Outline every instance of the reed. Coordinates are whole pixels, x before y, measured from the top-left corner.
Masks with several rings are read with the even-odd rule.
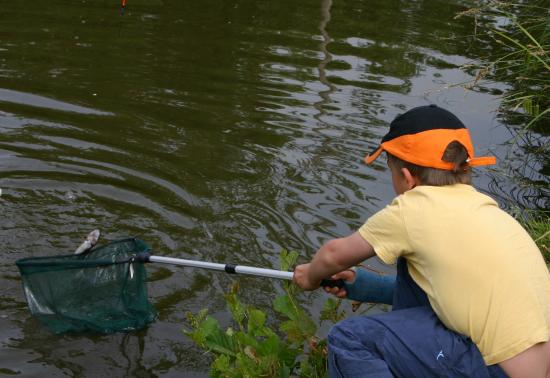
[[[506,83],[511,87],[502,98],[501,111],[507,117],[510,124],[520,125],[527,130],[532,128],[544,134],[550,134],[550,9],[548,2],[540,1],[520,2],[490,1],[477,8],[472,8],[456,16],[473,16],[475,21],[475,33],[480,41],[493,40],[493,46],[477,68],[477,74],[472,86],[476,86],[483,80],[492,80]]]
[[[550,212],[535,212],[537,213],[530,214],[522,221],[523,225],[533,238],[542,253],[548,267],[550,269]]]

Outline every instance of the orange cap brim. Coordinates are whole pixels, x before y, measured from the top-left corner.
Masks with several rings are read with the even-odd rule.
[[[384,150],[400,159],[420,166],[446,170],[454,169],[454,164],[442,160],[444,152],[450,142],[456,141],[463,145],[467,152],[469,157],[467,164],[471,166],[491,165],[496,163],[496,157],[475,157],[472,144],[468,130],[464,129],[435,129],[413,134],[407,134],[390,140],[383,143],[373,152],[365,157],[364,162],[369,165],[376,160]]]
[[[381,145],[372,153],[368,155],[364,158],[364,162],[367,164],[371,164],[373,162],[379,157],[383,150]]]

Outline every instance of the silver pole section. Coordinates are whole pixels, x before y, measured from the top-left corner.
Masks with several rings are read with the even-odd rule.
[[[220,271],[233,272],[241,274],[251,275],[274,278],[279,279],[292,280],[293,276],[293,272],[289,272],[277,270],[251,267],[247,266],[223,264],[175,258],[158,256],[149,256],[149,262],[154,262],[178,265],[201,268]]]
[[[250,275],[260,276],[274,278],[278,279],[293,280],[293,272],[290,272],[270,269],[250,267],[248,266],[243,266],[237,265],[235,268],[236,273]]]

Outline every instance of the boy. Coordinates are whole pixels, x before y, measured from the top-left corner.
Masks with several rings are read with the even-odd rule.
[[[468,131],[459,119],[449,112],[434,105],[413,108],[396,118],[376,151],[364,160],[370,165],[384,150],[387,154],[396,196],[392,203],[370,218],[358,231],[347,237],[331,240],[319,249],[310,263],[295,267],[294,280],[304,291],[318,288],[322,279],[327,277],[351,279],[356,274],[347,270],[375,254],[388,265],[397,262],[397,278],[383,281],[367,277],[367,282],[377,289],[374,299],[389,298],[394,308],[388,313],[347,319],[334,326],[329,335],[329,373],[335,377],[409,377],[454,376],[496,377],[500,376],[550,378],[550,276],[540,252],[525,230],[490,198],[471,187],[471,166],[494,164],[495,158],[475,157]],[[326,289],[341,297],[349,294],[343,289]],[[365,288],[364,271],[357,278]],[[357,292],[357,287],[347,284],[348,290]]]

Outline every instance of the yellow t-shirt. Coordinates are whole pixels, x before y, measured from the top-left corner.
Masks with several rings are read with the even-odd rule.
[[[510,216],[499,208],[495,201],[468,185],[458,184],[447,186],[419,186],[395,198],[392,203],[374,215],[360,228],[359,233],[373,246],[376,253],[386,264],[393,264],[400,255],[407,259],[409,271],[415,282],[426,292],[433,309],[443,323],[450,329],[470,337],[477,345],[488,365],[498,363],[510,358],[539,342],[549,341],[550,331],[550,275],[542,256],[535,243],[523,228]]]

